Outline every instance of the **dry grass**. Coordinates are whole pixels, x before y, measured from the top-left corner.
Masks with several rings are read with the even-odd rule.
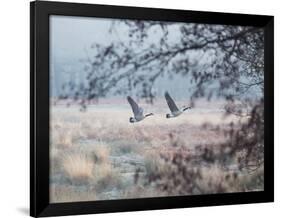
[[[159,197],[163,196],[167,196],[167,193],[164,192],[156,189],[157,188],[153,187],[148,188],[143,186],[137,185],[134,186],[125,190],[123,198],[128,199],[132,198],[136,198],[137,195],[139,199],[140,198],[151,198],[156,196]]]
[[[74,186],[64,185],[51,185],[50,190],[50,201],[53,202],[61,203],[66,202],[75,202],[88,201],[92,201],[96,199],[96,195],[95,190],[91,189],[87,190],[86,192]]]
[[[118,185],[119,187],[121,182],[120,179],[120,175],[118,171],[109,163],[103,163],[96,166],[94,170],[94,175],[95,187],[101,192],[103,191],[101,190],[106,190],[118,187]]]
[[[252,172],[248,172],[240,176],[239,180],[239,184],[235,184],[238,186],[242,187],[242,190],[245,191],[259,191],[264,189],[264,168],[263,166],[258,169]],[[257,188],[253,190],[253,187],[255,187]]]
[[[92,175],[93,167],[94,166],[92,161],[84,154],[80,153],[75,153],[73,154],[67,154],[61,159],[63,159],[62,163],[63,169],[69,179],[74,182],[83,183],[87,182],[91,179]]]
[[[237,187],[237,183],[238,179],[237,174],[234,172],[228,172],[222,169],[218,166],[217,165],[213,165],[210,167],[203,167],[200,169],[203,176],[203,178],[202,179],[198,181],[199,185],[204,193],[212,193],[211,190],[219,190],[223,191],[227,190],[227,192],[235,192],[239,191],[239,187]]]
[[[98,143],[93,146],[92,154],[93,160],[94,158],[95,163],[100,164],[108,163],[110,154],[111,153],[110,149],[106,144]]]
[[[68,147],[72,147],[73,145],[73,136],[72,134],[73,132],[69,130],[67,131],[61,131],[63,132],[58,134],[57,144],[60,146],[68,148]]]
[[[238,122],[237,117],[230,116],[225,119],[222,110],[203,110],[209,106],[193,109],[174,119],[165,119],[166,110],[156,108],[167,108],[160,105],[152,107],[147,105],[142,106],[148,111],[157,114],[137,123],[131,124],[128,120],[132,113],[128,106],[112,105],[110,107],[98,106],[89,107],[86,113],[81,113],[77,107],[53,106],[51,110],[51,192],[51,202],[60,202],[114,199],[162,196],[167,195],[153,187],[145,188],[141,185],[134,185],[134,173],[138,168],[144,174],[156,169],[166,171],[163,161],[159,158],[159,154],[164,154],[172,157],[174,152],[174,145],[179,145],[183,148],[183,152],[192,152],[198,144],[218,143],[226,139],[222,132],[211,127],[218,124],[223,128],[230,122]],[[208,181],[213,180],[212,184],[220,183],[228,176],[224,172],[217,168],[207,169],[203,168],[205,181],[201,185],[208,190]],[[235,185],[244,190],[248,190],[253,179],[246,176],[241,178],[241,183],[235,181]],[[210,128],[203,129],[202,124],[209,123]],[[232,187],[226,187],[227,191],[233,191]]]
[[[165,170],[166,169],[164,160],[162,158],[161,159],[159,154],[155,149],[151,149],[144,152],[144,156],[145,158],[144,162],[147,175],[153,172],[158,171],[164,172]]]

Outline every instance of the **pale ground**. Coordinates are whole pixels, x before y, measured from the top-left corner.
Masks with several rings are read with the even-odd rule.
[[[218,102],[214,103],[202,102],[197,104],[196,107],[176,118],[166,120],[165,115],[169,111],[164,102],[159,102],[153,106],[142,104],[146,112],[156,114],[138,123],[129,123],[129,118],[133,114],[128,104],[110,104],[102,103],[90,106],[86,112],[80,112],[78,106],[67,107],[62,105],[52,106],[51,113],[51,155],[50,196],[51,202],[64,202],[98,200],[162,196],[164,194],[149,188],[140,186],[136,187],[134,183],[134,177],[136,169],[140,169],[145,173],[150,170],[158,153],[164,150],[170,150],[173,140],[185,147],[188,152],[192,152],[196,145],[217,143],[225,141],[225,137],[221,130],[216,129],[215,126],[225,127],[231,122],[238,122],[238,118],[234,116],[224,116],[223,104]],[[205,124],[210,124],[208,129],[201,128]]]

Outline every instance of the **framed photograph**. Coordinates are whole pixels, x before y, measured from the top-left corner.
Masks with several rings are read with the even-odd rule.
[[[273,77],[274,73],[273,30],[273,16],[238,14],[98,5],[74,3],[35,1],[30,6],[31,99],[30,172],[30,215],[34,217],[176,208],[268,202],[274,201],[273,148]]]

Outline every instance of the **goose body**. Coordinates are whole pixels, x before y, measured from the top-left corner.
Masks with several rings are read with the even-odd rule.
[[[179,109],[172,98],[171,97],[168,92],[165,92],[165,98],[169,108],[171,112],[170,114],[166,114],[166,118],[171,118],[176,117],[182,114],[185,110],[190,109],[192,108],[190,107],[186,107],[184,106],[183,108]]]
[[[144,119],[149,116],[151,116],[154,114],[152,113],[151,113],[144,115],[143,110],[129,95],[127,98],[127,99],[132,109],[134,116],[135,117],[130,117],[129,122],[134,123],[134,122],[138,122]]]

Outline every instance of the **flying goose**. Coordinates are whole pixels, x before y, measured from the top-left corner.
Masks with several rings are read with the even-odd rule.
[[[190,107],[188,107],[184,106],[183,108],[179,109],[178,108],[174,101],[171,97],[168,92],[165,92],[165,98],[171,112],[171,114],[166,114],[166,118],[169,118],[176,117],[183,113],[185,110],[190,109],[192,108]]]
[[[127,98],[127,99],[132,109],[134,116],[135,117],[130,117],[129,121],[132,123],[137,122],[138,122],[149,116],[153,115],[155,114],[151,113],[144,115],[143,113],[143,109],[140,107],[138,105],[129,95]]]

